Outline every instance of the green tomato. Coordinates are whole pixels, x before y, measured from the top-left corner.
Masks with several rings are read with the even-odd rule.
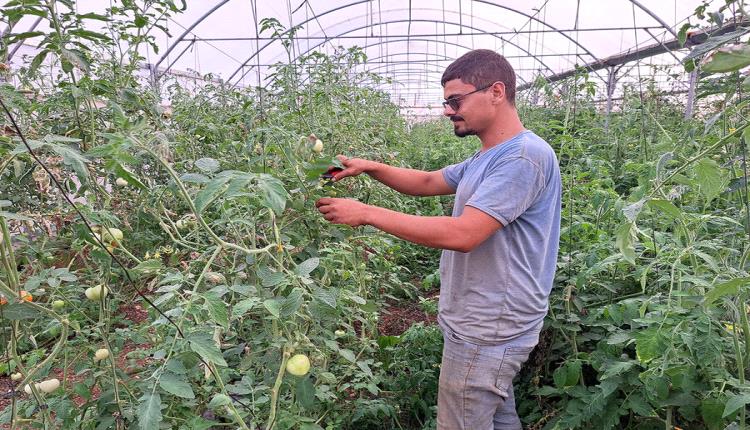
[[[122,241],[124,237],[123,233],[120,229],[114,228],[102,227],[102,233],[100,237],[103,242],[112,242],[116,239],[118,241]]]
[[[108,358],[110,354],[109,350],[105,348],[101,348],[103,349],[98,349],[95,353],[94,361],[98,361],[103,360]]]
[[[86,296],[89,300],[98,301],[102,296],[106,297],[108,293],[107,287],[103,285],[98,285],[98,286],[88,288],[84,291]]]
[[[53,310],[60,310],[65,307],[65,302],[62,300],[56,300],[52,302],[52,306]]]
[[[306,375],[309,371],[310,367],[310,360],[306,355],[302,354],[296,354],[287,361],[286,370],[293,375],[298,376],[302,376]]]
[[[46,380],[36,384],[37,388],[41,391],[45,393],[50,393],[56,390],[60,387],[60,381],[56,378]]]
[[[314,144],[312,148],[313,151],[317,153],[321,153],[323,150],[323,143],[320,139],[316,139]]]

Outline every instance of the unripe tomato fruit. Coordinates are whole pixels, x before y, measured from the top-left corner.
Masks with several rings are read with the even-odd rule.
[[[15,373],[14,372],[11,376],[11,380],[15,382],[17,382],[23,379],[23,375],[19,372]]]
[[[338,337],[340,337],[346,335],[346,332],[343,330],[337,330],[333,333]]]
[[[117,186],[124,187],[128,185],[128,183],[126,179],[119,177],[118,177],[115,182]]]
[[[320,139],[316,139],[314,144],[312,148],[313,151],[317,153],[321,153],[323,150],[323,143]]]
[[[57,378],[53,378],[36,384],[37,388],[41,391],[45,393],[50,393],[56,390],[60,386],[60,382]]]
[[[123,240],[124,236],[123,232],[119,229],[115,228],[105,227],[101,230],[102,232],[100,237],[103,242],[113,242],[114,240],[121,241]]]
[[[52,308],[55,310],[60,310],[65,307],[65,302],[62,300],[56,300],[52,302]]]
[[[108,358],[110,354],[109,350],[105,348],[103,348],[96,351],[95,354],[94,360],[97,361],[104,360]]]
[[[306,355],[302,354],[296,354],[287,361],[286,370],[293,375],[298,376],[302,376],[306,375],[309,371],[310,367],[310,360]]]
[[[99,301],[102,296],[106,297],[108,293],[107,287],[103,285],[98,285],[98,286],[87,288],[85,292],[86,297],[90,300]]]

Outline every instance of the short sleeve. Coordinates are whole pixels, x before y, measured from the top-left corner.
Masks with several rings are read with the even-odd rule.
[[[458,185],[465,172],[466,168],[471,161],[475,157],[472,157],[461,162],[456,164],[450,165],[442,169],[442,173],[445,180],[448,185],[455,190],[458,188]]]
[[[492,168],[485,177],[465,205],[474,207],[488,214],[503,224],[508,225],[525,212],[536,200],[541,193],[545,185],[544,177],[538,165],[523,157],[517,157],[503,161]]]

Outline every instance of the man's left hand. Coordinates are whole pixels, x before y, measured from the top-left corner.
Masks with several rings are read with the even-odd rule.
[[[353,199],[337,198],[321,198],[316,202],[316,206],[323,215],[326,220],[336,224],[345,224],[354,227],[366,224],[366,219],[367,211],[369,206]]]

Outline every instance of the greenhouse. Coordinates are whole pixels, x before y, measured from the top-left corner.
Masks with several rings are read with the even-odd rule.
[[[750,10],[744,0],[442,0],[438,1],[214,0],[5,0],[0,8],[0,376],[0,428],[7,429],[483,430],[494,429],[747,429],[750,398],[750,211],[746,135],[750,134]]]

